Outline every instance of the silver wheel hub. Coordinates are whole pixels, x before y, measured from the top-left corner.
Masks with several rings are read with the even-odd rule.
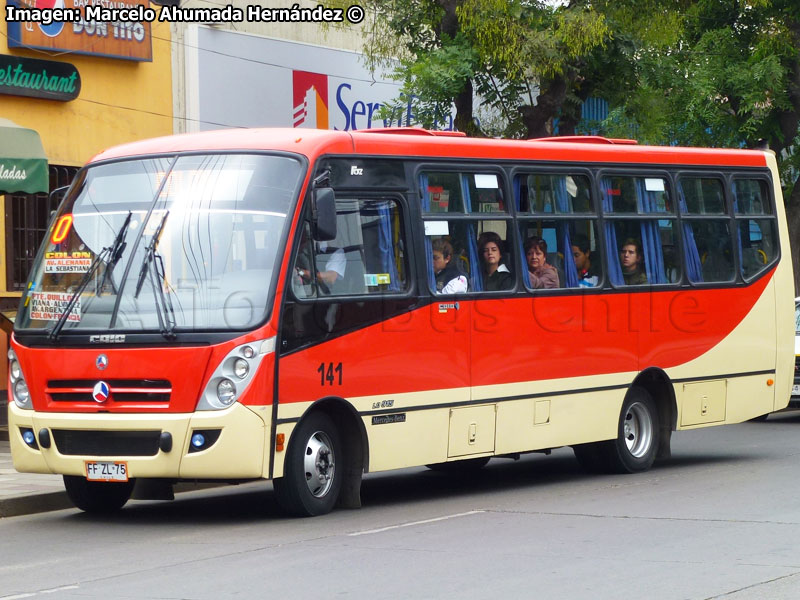
[[[645,405],[639,402],[634,402],[628,409],[625,416],[623,427],[623,433],[626,445],[632,456],[636,458],[641,458],[645,456],[651,448],[653,441],[653,424],[650,413]]]
[[[330,440],[326,432],[316,431],[309,439],[306,445],[304,456],[304,468],[306,483],[310,493],[315,497],[320,498],[328,493],[333,483],[335,472],[335,458]]]

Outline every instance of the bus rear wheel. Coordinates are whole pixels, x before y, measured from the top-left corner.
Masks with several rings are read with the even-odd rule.
[[[79,509],[89,513],[109,513],[114,512],[122,508],[130,498],[134,485],[134,479],[127,482],[104,482],[88,481],[85,477],[78,476],[64,475],[63,479],[67,495],[72,503]]]
[[[620,415],[617,439],[605,443],[608,455],[610,471],[618,473],[632,473],[646,471],[651,467],[655,459],[658,447],[659,433],[658,414],[655,403],[647,390],[639,387],[633,387],[628,393],[623,404]]]
[[[633,386],[626,396],[620,414],[616,439],[605,441],[582,444],[573,446],[573,451],[580,465],[589,473],[634,473],[648,470],[654,462],[658,448],[659,440],[658,414],[655,403],[647,390]]]
[[[286,512],[298,516],[316,516],[326,514],[332,510],[336,503],[341,489],[343,460],[341,437],[332,420],[323,413],[319,412],[310,415],[302,421],[292,436],[288,449],[284,469],[284,477],[273,480],[273,485],[277,501]]]

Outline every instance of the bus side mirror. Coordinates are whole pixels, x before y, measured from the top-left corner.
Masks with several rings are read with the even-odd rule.
[[[328,187],[321,187],[313,190],[312,195],[313,236],[316,241],[330,241],[335,239],[337,235],[336,207],[335,194],[332,188]]]

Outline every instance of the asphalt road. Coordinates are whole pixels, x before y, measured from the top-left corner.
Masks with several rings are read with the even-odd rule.
[[[773,415],[769,421],[673,434],[673,458],[644,474],[632,476],[587,476],[580,471],[569,449],[556,450],[551,456],[529,455],[517,461],[495,459],[482,471],[467,478],[415,469],[366,476],[363,488],[364,507],[312,519],[290,519],[280,515],[268,483],[185,493],[173,502],[133,501],[115,517],[94,517],[72,510],[0,519],[0,598],[72,599],[103,598],[182,599],[256,598],[549,599],[796,599],[800,591],[800,412]]]

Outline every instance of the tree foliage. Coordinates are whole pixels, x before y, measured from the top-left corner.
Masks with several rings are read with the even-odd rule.
[[[418,98],[417,118],[428,127],[441,123],[455,105],[455,127],[472,135],[501,135],[509,137],[539,137],[553,134],[556,119],[560,134],[572,134],[581,116],[582,102],[591,95],[607,99],[612,109],[600,132],[615,137],[636,137],[642,142],[727,147],[751,147],[764,142],[777,154],[787,204],[791,239],[800,243],[800,5],[797,0],[571,0],[559,3],[530,0],[365,0],[372,22],[364,49],[371,65],[391,65],[405,95]],[[800,258],[795,256],[795,270],[800,281]],[[480,97],[480,109],[472,103]]]

